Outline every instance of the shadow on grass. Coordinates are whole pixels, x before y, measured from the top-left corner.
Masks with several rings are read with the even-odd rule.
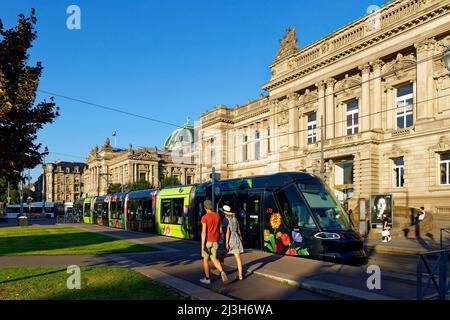
[[[16,278],[2,281],[0,281],[0,285],[2,285],[15,282],[31,279],[48,275],[55,274],[60,272],[64,272],[68,269],[64,268],[62,269],[61,269],[50,271],[43,273],[31,275],[23,277]]]
[[[71,233],[24,235],[17,235],[4,237],[0,237],[0,255],[7,255],[46,254],[54,255],[55,254],[103,254],[146,251],[152,251],[157,250],[154,248],[132,243],[108,236],[86,232],[69,232]]]

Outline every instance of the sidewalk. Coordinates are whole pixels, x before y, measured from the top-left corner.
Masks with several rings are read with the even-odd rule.
[[[409,238],[392,238],[392,241],[385,243],[383,243],[381,239],[369,239],[365,244],[368,250],[377,253],[381,253],[399,255],[416,255],[424,253],[430,251],[440,250],[440,238],[415,238],[411,237]],[[450,247],[450,238],[443,238],[443,247]]]
[[[226,257],[225,266],[233,285],[221,286],[220,280],[216,280],[212,285],[213,291],[219,290],[222,294],[235,298],[252,299],[250,298],[265,299],[275,296],[279,298],[296,298],[295,294],[289,292],[289,288],[303,289],[316,293],[321,297],[326,296],[333,298],[378,300],[387,299],[415,299],[415,278],[413,274],[416,262],[415,257],[407,257],[397,261],[393,255],[382,256],[385,260],[374,257],[374,261],[381,264],[381,290],[369,290],[366,283],[368,278],[367,267],[349,266],[302,258],[270,254],[256,250],[246,250],[242,257],[245,268],[250,276],[244,281],[235,281],[236,266],[233,257]],[[132,241],[153,246],[157,245],[164,249],[160,254],[147,255],[127,254],[128,258],[146,266],[151,266],[185,280],[198,284],[198,279],[201,275],[201,261],[198,242],[125,231],[97,226],[80,224],[73,226],[86,230],[97,232]],[[275,290],[279,291],[277,295],[263,293]],[[262,279],[277,280],[268,282]]]

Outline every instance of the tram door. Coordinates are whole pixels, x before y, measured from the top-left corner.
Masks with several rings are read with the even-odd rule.
[[[260,249],[262,248],[261,243],[262,234],[261,227],[261,193],[250,191],[251,192],[244,191],[246,192],[239,192],[237,199],[237,203],[236,218],[238,219],[243,239],[244,248],[251,248]]]

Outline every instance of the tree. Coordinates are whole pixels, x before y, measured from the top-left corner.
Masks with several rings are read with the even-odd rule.
[[[152,189],[153,187],[150,182],[145,180],[146,179],[141,179],[131,184],[128,189],[130,191],[134,191],[143,190]]]
[[[173,186],[180,185],[180,183],[177,177],[173,176],[167,176],[162,179],[160,184],[161,188]]]
[[[107,191],[108,194],[118,193],[122,192],[122,184],[118,183],[113,183],[109,185]]]
[[[35,66],[26,65],[29,59],[28,51],[32,46],[32,42],[37,38],[37,33],[34,28],[37,20],[34,9],[32,9],[29,17],[26,18],[23,14],[19,15],[17,26],[8,30],[4,30],[2,22],[0,18],[0,147],[0,176],[11,179],[26,168],[33,168],[42,162],[43,153],[40,152],[41,144],[36,143],[37,131],[48,123],[52,123],[59,113],[52,96],[49,103],[45,100],[35,104],[36,93],[43,68],[41,62],[37,62]]]

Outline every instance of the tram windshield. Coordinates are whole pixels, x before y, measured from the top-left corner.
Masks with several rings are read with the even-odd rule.
[[[352,225],[347,214],[334,196],[330,189],[318,179],[306,179],[298,183],[299,188],[306,200],[308,204],[318,221],[322,229],[329,231],[345,231],[352,230]]]

